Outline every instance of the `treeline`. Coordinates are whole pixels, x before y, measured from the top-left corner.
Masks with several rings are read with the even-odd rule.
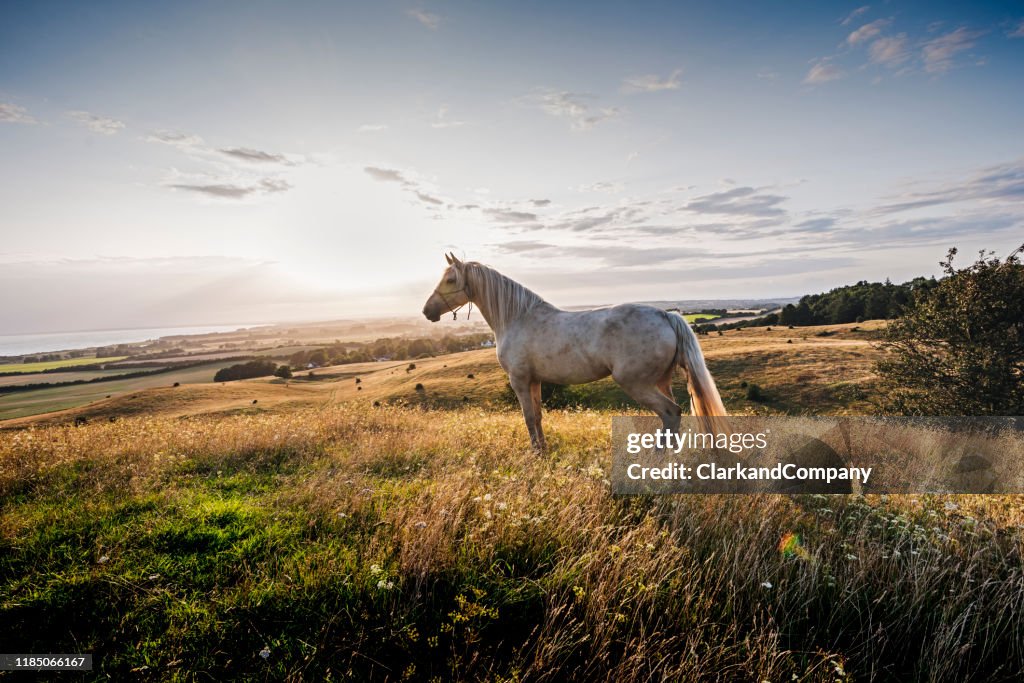
[[[920,298],[936,287],[939,282],[934,278],[919,277],[902,284],[894,284],[887,279],[884,283],[861,281],[855,284],[836,288],[825,293],[803,296],[797,304],[788,304],[778,312],[747,320],[717,325],[710,323],[693,326],[697,332],[705,334],[712,331],[772,325],[803,326],[855,323],[873,319],[892,319],[900,317],[914,305],[915,300]]]
[[[410,360],[481,348],[482,344],[493,339],[488,332],[457,336],[447,335],[441,338],[384,338],[371,342],[340,343],[317,349],[296,352],[289,357],[289,365],[294,369],[308,368],[311,364],[316,367],[383,360]]]
[[[272,360],[266,359],[259,359],[244,363],[238,364],[223,368],[216,373],[214,377],[214,382],[222,382],[254,378],[274,375],[278,368],[277,363]]]

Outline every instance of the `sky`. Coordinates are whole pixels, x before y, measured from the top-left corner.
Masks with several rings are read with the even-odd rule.
[[[1024,12],[1020,2],[741,3],[728,1],[655,3],[301,2],[52,3],[41,0],[0,4],[0,333],[329,319],[369,315],[417,315],[444,268],[444,251],[492,265],[559,305],[608,304],[634,300],[790,297],[854,282],[935,274],[948,247],[957,246],[965,262],[983,248],[1006,254],[1024,241]]]

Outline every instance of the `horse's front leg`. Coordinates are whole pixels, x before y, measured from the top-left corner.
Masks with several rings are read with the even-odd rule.
[[[520,403],[530,437],[532,449],[539,454],[543,452],[543,438],[539,424],[539,411],[534,403],[532,387],[534,383],[528,378],[510,376],[510,383]],[[538,386],[538,397],[539,395],[539,383]]]

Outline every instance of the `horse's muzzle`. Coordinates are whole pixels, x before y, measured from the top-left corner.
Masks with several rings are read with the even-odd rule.
[[[424,316],[431,322],[436,322],[440,321],[441,317],[439,312],[435,311],[428,310],[427,308],[424,308],[423,311]]]

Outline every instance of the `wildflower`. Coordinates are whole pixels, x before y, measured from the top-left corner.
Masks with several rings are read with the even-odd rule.
[[[492,495],[489,493],[488,493],[483,496],[483,500],[485,501],[489,501],[492,499]]]
[[[766,589],[770,589],[769,590],[773,588],[773,584],[769,581],[765,581],[760,584],[762,588]]]
[[[336,514],[339,519],[345,519],[349,516],[347,514],[343,512],[340,512]]]
[[[379,564],[372,564],[370,568],[370,572],[375,575],[381,573],[382,569]]]
[[[380,580],[377,584],[377,588],[383,590],[391,590],[394,586],[394,582],[390,580]]]
[[[155,580],[161,577],[160,576],[159,574],[152,574],[147,578],[150,580]]]
[[[268,660],[270,656],[270,651],[268,647],[265,647],[259,651],[259,656],[265,660]]]
[[[100,564],[104,564],[108,562],[109,560],[110,559],[108,555],[103,555],[98,559],[98,563]]]
[[[859,559],[857,555],[850,553],[846,555],[846,559],[849,561],[856,561]]]
[[[507,503],[503,502],[500,502],[496,504],[496,508],[499,510],[504,510],[508,508]]]
[[[414,527],[418,529],[422,529],[426,527],[427,525],[428,524],[424,521],[417,521],[414,525]]]

